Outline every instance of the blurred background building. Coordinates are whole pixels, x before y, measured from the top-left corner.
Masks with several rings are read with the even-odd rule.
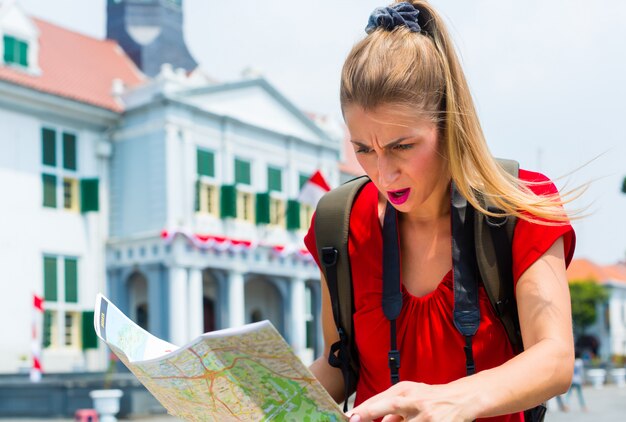
[[[5,139],[0,145],[0,184],[4,192],[14,192],[1,220],[3,293],[0,297],[0,329],[5,340],[0,348],[0,372],[13,372],[30,367],[32,293],[44,296],[42,364],[45,372],[98,371],[107,367],[106,355],[93,334],[93,308],[96,292],[102,291],[137,323],[159,337],[181,345],[203,332],[269,318],[306,363],[321,352],[319,272],[302,243],[313,209],[296,201],[301,185],[319,169],[333,186],[358,171],[353,161],[344,163],[344,128],[323,117],[302,112],[252,69],[235,82],[219,83],[200,71],[183,41],[181,0],[112,0],[108,2],[107,39],[101,41],[29,16],[16,1],[0,1],[1,64],[0,69],[0,120]]]

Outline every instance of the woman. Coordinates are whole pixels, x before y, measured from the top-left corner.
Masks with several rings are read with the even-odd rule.
[[[573,391],[576,390],[578,398],[580,409],[584,412],[588,412],[585,402],[582,389],[584,370],[584,363],[578,352],[576,352],[575,357],[573,375],[570,388],[565,399],[568,406],[570,403],[570,397]]]
[[[353,318],[360,363],[355,405],[350,421],[397,420],[467,421],[495,416],[502,421],[522,421],[523,411],[567,390],[571,381],[574,355],[569,295],[565,269],[573,254],[575,237],[557,190],[544,175],[520,169],[518,180],[501,170],[488,151],[464,76],[441,18],[426,1],[412,1],[374,10],[366,29],[367,37],[353,47],[343,67],[341,85],[341,105],[358,161],[372,181],[360,193],[351,211],[349,240],[355,311]],[[465,341],[453,325],[450,188],[451,182],[477,211],[488,214],[477,197],[479,192],[506,214],[518,217],[513,240],[513,272],[524,351],[515,357],[500,321],[496,318],[482,286],[479,290],[480,324],[472,345],[477,374],[466,376]],[[388,358],[390,329],[381,307],[382,242],[381,227],[388,201],[397,210],[403,307],[397,321],[397,339],[402,363],[399,370],[400,382],[392,385],[389,375]],[[329,347],[338,340],[326,282],[323,278],[322,318],[326,348],[324,355],[312,364],[311,370],[337,402],[343,400],[343,374],[328,363]],[[318,262],[313,226],[304,240]]]

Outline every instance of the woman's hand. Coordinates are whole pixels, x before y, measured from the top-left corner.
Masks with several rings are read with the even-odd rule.
[[[470,421],[474,419],[470,410],[472,406],[471,399],[454,393],[451,385],[430,385],[413,382],[401,382],[394,385],[385,391],[367,400],[350,412],[350,422],[368,422],[383,417],[383,422],[407,421]]]

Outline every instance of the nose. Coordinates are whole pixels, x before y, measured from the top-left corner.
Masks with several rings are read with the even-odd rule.
[[[378,168],[378,178],[379,186],[385,188],[392,187],[394,183],[397,179],[399,175],[399,170],[391,158],[385,156],[385,154],[381,154],[378,158],[377,164]]]

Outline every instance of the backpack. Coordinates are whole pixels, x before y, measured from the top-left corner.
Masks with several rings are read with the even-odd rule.
[[[345,390],[344,411],[347,411],[347,399],[356,389],[359,371],[358,353],[354,339],[352,318],[354,306],[348,244],[350,214],[354,201],[362,189],[370,180],[366,175],[347,182],[326,194],[320,200],[316,209],[314,226],[317,250],[323,272],[328,284],[334,320],[340,340],[330,347],[329,364],[342,370]],[[472,206],[453,189],[452,207],[453,221],[460,216],[462,222],[470,210],[472,217],[466,221],[471,227],[466,228],[468,235],[463,248],[455,248],[455,231],[453,223],[453,259],[456,264],[455,250],[472,250],[471,263],[482,282],[495,314],[502,323],[515,354],[520,353],[523,349],[512,274],[512,239],[517,219],[511,216],[496,218],[473,212]],[[457,290],[455,287],[455,304],[454,321],[457,328],[470,341],[465,350],[467,359],[466,365],[468,375],[473,373],[473,358],[471,354],[471,337],[478,327],[479,316],[470,311],[463,313],[463,302],[477,300],[477,291],[464,292],[460,300],[461,305],[457,314]],[[383,309],[391,324],[391,348],[388,358],[393,383],[398,381],[399,354],[395,344],[395,319],[400,312],[399,285],[395,292],[386,292],[388,282],[383,282]],[[542,421],[545,413],[545,404],[525,412],[527,421]],[[518,176],[519,166],[517,161],[498,159],[498,163],[511,175]],[[479,194],[479,199],[488,210],[498,213],[498,209],[485,202]],[[398,263],[395,273],[399,273],[399,254],[395,254]],[[470,317],[469,332],[464,317]],[[389,221],[385,212],[385,226]],[[461,204],[461,208],[455,209],[456,204]],[[383,265],[383,279],[386,272]]]

